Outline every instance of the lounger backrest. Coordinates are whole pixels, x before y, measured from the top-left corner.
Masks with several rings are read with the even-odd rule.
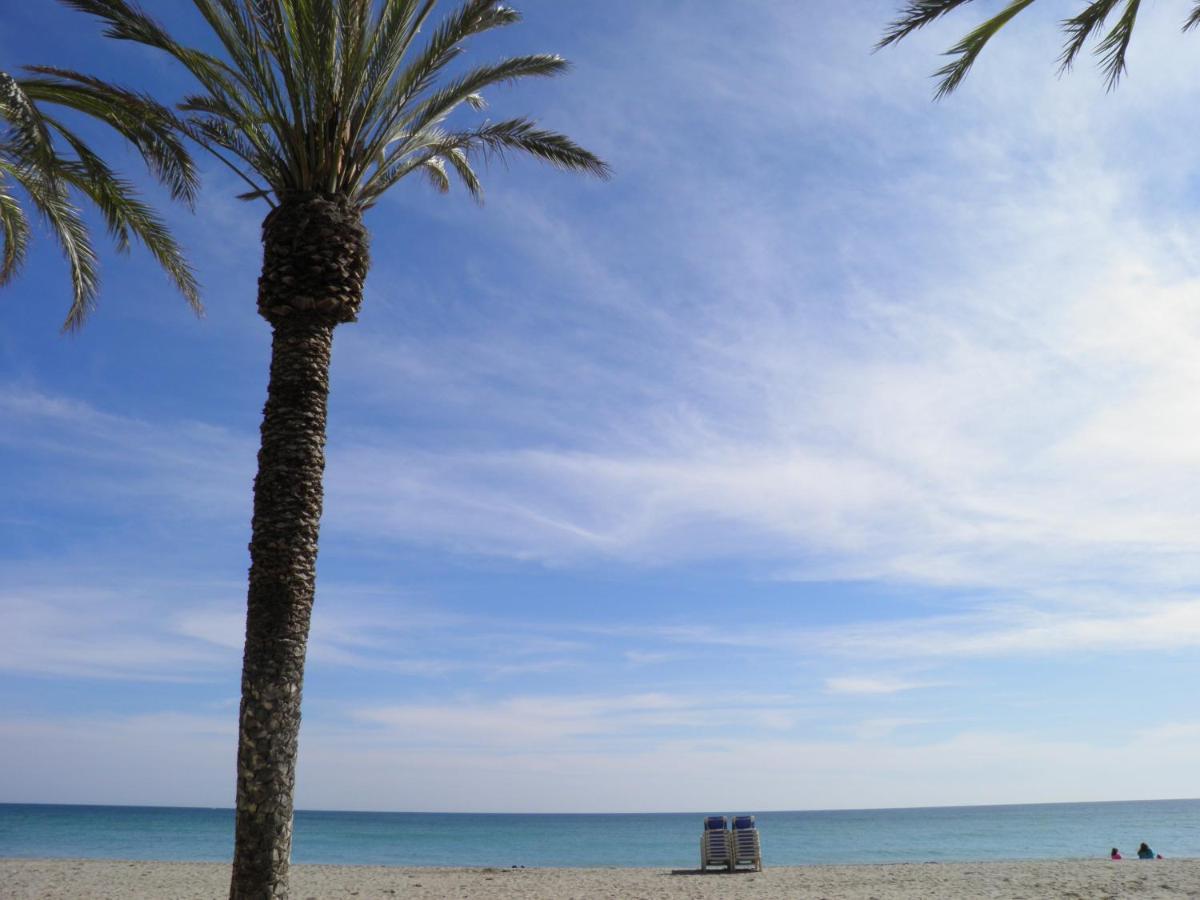
[[[705,820],[705,831],[716,830],[725,830],[727,827],[727,818],[724,816],[708,816]]]

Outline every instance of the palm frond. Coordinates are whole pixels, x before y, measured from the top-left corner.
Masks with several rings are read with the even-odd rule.
[[[0,224],[5,242],[0,262],[0,284],[10,279],[22,261],[29,236],[28,222],[18,199],[8,188],[19,187],[34,211],[48,224],[68,263],[72,282],[72,299],[64,330],[78,329],[95,304],[99,287],[97,258],[80,211],[72,201],[72,191],[95,204],[119,252],[127,251],[132,236],[141,241],[170,276],[193,309],[201,310],[196,282],[178,246],[159,217],[137,197],[130,183],[121,180],[76,132],[48,110],[55,108],[70,109],[109,126],[137,149],[150,170],[175,198],[191,203],[197,188],[196,170],[182,142],[182,121],[147,95],[114,86],[73,70],[41,66],[28,68],[38,77],[17,79],[0,72],[0,118],[7,127],[0,137]]]
[[[0,242],[3,251],[0,255],[0,286],[10,281],[22,264],[26,253],[30,231],[27,219],[16,197],[5,191],[3,183],[0,181]]]
[[[185,122],[184,132],[250,186],[254,195],[268,200],[273,190],[261,187],[243,167],[229,159],[223,151],[227,151],[247,164],[251,172],[262,175],[274,172],[274,167],[263,160],[256,149],[245,140],[242,133],[222,118],[214,116],[192,116]]]
[[[20,165],[29,166],[40,169],[43,177],[53,181],[57,158],[50,133],[43,118],[16,79],[4,72],[0,72],[0,120],[5,123],[8,132],[5,136],[6,155]]]
[[[168,188],[173,198],[193,204],[199,184],[195,167],[180,137],[180,122],[172,112],[145,93],[128,90],[75,71],[45,66],[28,66],[25,70],[50,77],[41,79],[23,78],[18,83],[32,102],[57,105],[75,110],[107,124],[128,140],[137,149],[153,175]]]
[[[470,195],[477,203],[481,203],[483,194],[482,185],[472,167],[467,153],[461,147],[454,147],[447,151],[446,158],[450,163]]]
[[[520,14],[514,9],[505,5],[501,0],[467,0],[458,9],[439,24],[430,37],[425,53],[416,62],[411,69],[416,89],[413,93],[420,93],[432,83],[431,79],[464,50],[463,44],[470,38],[490,30],[515,24],[520,21]]]
[[[518,150],[563,169],[578,171],[606,180],[612,176],[608,165],[564,135],[539,128],[534,122],[525,118],[516,118],[502,122],[486,125],[466,133],[470,137],[472,146],[481,146],[489,152],[502,156],[510,150]]]
[[[1185,32],[1194,28],[1200,24],[1200,0],[1195,0],[1193,7],[1183,26]]]
[[[114,39],[140,43],[171,55],[192,74],[211,95],[218,97],[229,106],[238,110],[241,117],[248,121],[261,121],[265,116],[255,101],[255,87],[252,76],[214,56],[175,41],[165,29],[136,5],[123,0],[60,0],[64,5],[92,15],[107,24],[103,34]]]
[[[109,221],[126,232],[131,232],[152,255],[197,315],[203,315],[204,309],[200,299],[198,282],[181,249],[160,217],[146,204],[137,197],[132,185],[118,178],[106,183],[86,176],[80,181],[72,181],[73,185],[88,195]]]
[[[236,94],[240,78],[237,70],[211,55],[176,42],[164,28],[137,6],[123,0],[58,0],[65,5],[93,16],[108,24],[103,33],[110,38],[140,43],[166,52],[177,59],[189,71],[208,88]]]
[[[184,132],[204,146],[204,140],[196,137],[191,131],[200,131],[206,138],[215,140],[217,145],[233,151],[269,180],[286,183],[290,173],[285,151],[260,121],[246,118],[242,110],[231,106],[226,98],[207,95],[192,95],[185,98],[178,106],[181,111],[197,114],[189,116],[184,125]]]
[[[413,42],[434,8],[436,0],[389,0],[383,4],[373,30],[372,41],[367,50],[367,64],[364,77],[365,82],[360,91],[362,98],[360,108],[364,117],[369,118],[374,115],[379,101],[386,91],[393,75],[397,71]]]
[[[365,145],[365,156],[369,160],[381,155],[385,146],[393,141],[397,125],[409,111],[410,103],[429,89],[447,66],[463,52],[463,41],[491,29],[514,24],[520,20],[519,13],[496,0],[469,0],[436,28],[422,52],[392,80],[388,88],[376,102],[378,123]]]
[[[163,222],[151,208],[139,199],[133,185],[118,177],[97,154],[81,140],[69,132],[63,132],[78,159],[63,163],[62,174],[64,181],[89,199],[104,218],[108,230],[120,252],[127,252],[131,235],[140,241],[156,260],[197,315],[203,314],[197,281],[181,250]]]
[[[1108,31],[1095,47],[1107,89],[1113,90],[1127,70],[1127,56],[1142,0],[1089,0],[1079,12],[1060,22],[1066,38],[1058,60],[1060,74],[1070,70],[1087,44],[1100,33],[1117,7],[1123,7],[1115,25]],[[961,83],[988,42],[1009,22],[1036,0],[1011,0],[1006,7],[970,32],[946,53],[954,59],[933,74],[939,80],[935,98],[941,98],[955,90]],[[918,29],[971,0],[909,0],[896,20],[890,23],[875,49],[897,42]],[[1183,25],[1184,32],[1200,25],[1200,0],[1193,0],[1191,10]]]
[[[448,193],[450,188],[450,182],[446,172],[445,162],[439,157],[433,156],[423,160],[420,165],[420,170],[439,193]]]
[[[560,55],[540,54],[509,58],[497,63],[476,68],[431,95],[413,111],[411,125],[403,119],[404,125],[417,132],[430,124],[442,121],[469,98],[478,97],[480,91],[490,86],[512,82],[529,77],[552,77],[566,72],[570,66]]]
[[[1010,4],[998,13],[974,29],[945,54],[957,58],[936,71],[934,77],[940,79],[935,94],[935,99],[939,99],[949,94],[958,87],[988,42],[1010,21],[1017,15],[1032,4],[1036,0],[1013,0]]]
[[[1060,58],[1060,71],[1065,72],[1071,68],[1075,59],[1090,38],[1102,27],[1108,16],[1121,0],[1095,0],[1075,16],[1065,20],[1062,24],[1068,38]]]
[[[279,4],[271,0],[249,0],[249,21],[255,37],[255,46],[265,49],[270,57],[269,66],[273,74],[274,88],[279,97],[278,104],[287,110],[280,114],[280,143],[293,157],[302,151],[302,135],[308,120],[304,103],[305,98],[301,78],[296,69],[296,62],[290,35]]]
[[[71,331],[78,329],[95,304],[99,285],[96,256],[78,209],[71,204],[64,186],[69,177],[61,160],[56,160],[51,179],[44,168],[14,166],[8,168],[8,175],[25,191],[35,210],[48,224],[68,263],[72,284],[72,301],[62,330]]]
[[[380,168],[365,184],[362,193],[365,202],[370,203],[393,185],[434,157],[447,158],[454,162],[454,154],[461,154],[464,162],[472,156],[505,159],[510,151],[517,150],[565,169],[579,171],[604,179],[612,176],[607,164],[563,135],[538,128],[534,122],[524,118],[518,118],[449,134],[433,128],[405,140],[403,152],[394,153],[386,166]],[[466,177],[459,173],[474,198],[479,199],[482,193],[472,170]]]
[[[101,158],[81,139],[48,115],[46,121],[60,132],[75,154],[75,160],[63,159],[58,170],[64,183],[79,190],[91,199],[103,217],[109,234],[118,252],[125,253],[130,249],[130,228],[126,218],[117,211],[119,196],[124,189],[115,174]]]
[[[876,50],[895,43],[952,11],[956,8],[972,1],[970,0],[910,0],[901,11],[898,17],[887,26],[883,35],[876,45]]]
[[[1125,8],[1113,29],[1109,32],[1096,48],[1097,55],[1101,57],[1101,68],[1105,75],[1106,86],[1109,91],[1115,88],[1126,69],[1126,55],[1132,36],[1141,0],[1126,0]]]

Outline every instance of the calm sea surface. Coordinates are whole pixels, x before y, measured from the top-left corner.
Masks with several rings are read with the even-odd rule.
[[[1196,800],[845,811],[757,812],[753,810],[715,811],[756,813],[767,865],[1092,857],[1104,857],[1113,845],[1130,855],[1143,840],[1168,857],[1200,857],[1200,801]],[[639,866],[680,868],[696,866],[702,815],[697,813],[584,815],[379,813],[300,811],[296,813],[293,859],[298,863],[416,866],[513,866],[550,867]],[[212,809],[0,804],[0,857],[60,857],[211,861],[228,861],[232,855],[233,810]]]

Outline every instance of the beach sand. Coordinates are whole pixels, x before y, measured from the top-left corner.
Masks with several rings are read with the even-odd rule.
[[[420,898],[438,900],[485,897],[500,900],[590,900],[601,898],[708,900],[823,898],[857,900],[872,898],[1053,898],[1200,897],[1200,860],[1141,861],[1080,860],[769,868],[761,873],[699,873],[685,870],[643,869],[459,869],[297,865],[292,868],[292,900]],[[229,868],[226,864],[109,861],[0,859],[0,897],[4,900],[76,900],[220,900],[227,896]]]

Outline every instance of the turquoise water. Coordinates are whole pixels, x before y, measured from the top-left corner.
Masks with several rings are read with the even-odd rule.
[[[1103,857],[1114,844],[1129,856],[1143,840],[1167,857],[1200,857],[1200,800],[844,811],[758,812],[754,810],[718,810],[714,813],[756,813],[766,863],[773,865]],[[356,864],[404,866],[637,866],[683,868],[696,866],[702,813],[584,815],[379,813],[300,811],[296,815],[293,860],[299,863]],[[0,857],[57,857],[229,861],[232,853],[233,810],[209,809],[0,804]]]

